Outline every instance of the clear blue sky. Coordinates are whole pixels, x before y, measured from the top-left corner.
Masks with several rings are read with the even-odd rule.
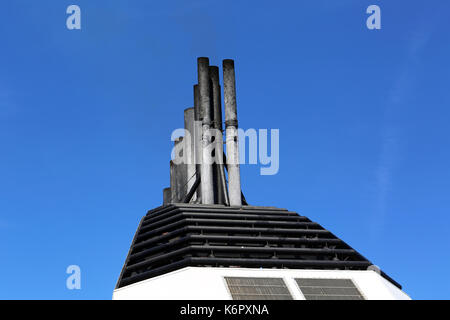
[[[183,109],[192,106],[192,85],[196,80],[196,57],[209,56],[212,63],[220,64],[223,58],[236,59],[238,107],[241,128],[278,128],[280,132],[280,172],[273,176],[259,176],[259,166],[242,165],[242,186],[250,204],[279,206],[302,213],[332,231],[401,283],[414,299],[450,298],[450,237],[450,87],[450,4],[447,0],[419,1],[354,0],[262,1],[170,1],[14,0],[0,3],[0,298],[110,299],[138,222],[147,210],[162,204],[162,188],[169,184],[170,133],[183,124]],[[366,8],[373,3],[382,7],[382,30],[369,31],[366,27]],[[66,267],[74,263],[82,267],[82,290],[66,290]],[[82,7],[82,30],[66,29],[66,7],[72,3]]]

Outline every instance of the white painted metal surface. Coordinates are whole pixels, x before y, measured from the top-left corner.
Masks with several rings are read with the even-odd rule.
[[[294,279],[295,278],[351,279],[366,300],[411,300],[408,295],[372,270],[362,271],[326,270],[270,269],[228,268],[187,267],[182,269],[114,290],[113,300],[125,300],[129,299],[138,300],[224,300],[232,299],[223,277],[278,277],[283,278],[294,299],[299,300],[305,300]]]

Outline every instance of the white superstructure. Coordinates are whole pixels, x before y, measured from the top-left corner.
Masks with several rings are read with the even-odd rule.
[[[138,300],[144,299],[155,300],[228,300],[233,298],[225,280],[226,277],[271,278],[281,278],[284,282],[294,300],[305,300],[305,295],[300,289],[295,279],[350,279],[365,300],[411,300],[408,295],[374,271],[370,270],[361,271],[357,270],[306,270],[282,269],[223,268],[189,267],[181,269],[136,283],[114,290],[113,299],[118,300],[125,300],[129,299]]]

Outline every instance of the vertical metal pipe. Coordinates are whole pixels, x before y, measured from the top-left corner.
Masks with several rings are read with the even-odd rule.
[[[167,204],[171,203],[171,189],[170,187],[168,188],[164,188],[163,191],[163,205],[167,205]]]
[[[175,147],[175,151],[177,154],[178,161],[174,164],[174,168],[176,188],[176,199],[173,201],[178,203],[182,201],[185,197],[187,193],[186,189],[187,181],[187,175],[186,168],[187,170],[185,154],[184,139],[182,136],[174,140]]]
[[[202,204],[213,204],[214,202],[213,180],[212,159],[210,149],[211,137],[210,128],[212,124],[212,116],[210,100],[210,88],[209,65],[209,59],[201,56],[198,60],[198,82],[200,102],[202,114],[202,153],[201,176],[201,184]]]
[[[168,202],[173,203],[175,203],[177,198],[177,192],[176,194],[177,189],[176,186],[176,182],[175,165],[171,159],[170,164],[170,201]]]
[[[216,134],[214,144],[216,163],[214,167],[215,171],[214,174],[215,180],[216,202],[220,204],[227,203],[226,182],[225,180],[223,154],[222,116],[221,97],[221,90],[219,76],[219,68],[216,66],[210,66],[209,71],[210,71],[211,87],[211,95],[213,110],[213,126]]]
[[[225,113],[226,141],[227,159],[229,191],[229,200],[231,206],[241,206],[242,204],[240,176],[239,157],[238,136],[237,127],[238,129],[237,112],[236,99],[235,76],[234,61],[230,59],[223,60],[223,66]]]
[[[193,85],[194,101],[194,153],[196,173],[196,177],[199,178],[201,177],[202,150],[201,143],[202,134],[201,122],[202,117],[201,112],[201,108],[199,96],[199,90],[198,85]],[[196,202],[201,204],[201,184],[197,187],[196,196]]]
[[[184,148],[186,163],[187,187],[187,192],[189,192],[194,184],[196,179],[195,175],[196,171],[195,162],[194,132],[194,108],[188,108],[184,110],[185,135],[184,142]],[[195,193],[191,199],[193,201],[197,200],[196,199]]]

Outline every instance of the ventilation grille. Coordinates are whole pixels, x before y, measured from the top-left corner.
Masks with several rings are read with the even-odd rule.
[[[364,300],[364,298],[354,284],[350,279],[295,279],[298,285],[306,300]]]
[[[366,270],[372,263],[329,231],[306,217],[284,209],[269,207],[244,206],[240,208],[215,205],[178,204],[162,206],[150,211],[143,217],[136,233],[117,285],[121,287],[189,266],[200,267],[223,267],[300,269],[351,270]],[[397,285],[393,280],[381,274]]]
[[[282,278],[260,278],[238,277],[225,277],[228,288],[232,296],[233,300],[292,300],[292,297]]]

